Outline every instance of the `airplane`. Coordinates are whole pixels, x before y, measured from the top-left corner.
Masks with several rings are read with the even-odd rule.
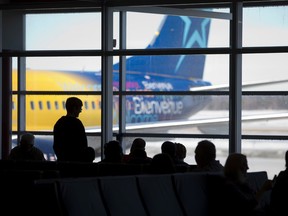
[[[211,83],[203,80],[203,76],[205,61],[205,55],[161,55],[147,56],[133,56],[126,59],[126,91],[190,91],[191,88],[207,86],[211,86]],[[157,123],[164,121],[187,120],[187,118],[202,109],[210,102],[209,97],[205,96],[163,95],[135,95],[126,97],[126,110],[127,108],[126,121],[127,124],[146,123]],[[207,47],[211,19],[207,18],[198,18],[183,16],[175,16],[169,15],[164,17],[159,29],[156,33],[153,39],[146,49],[173,48],[203,48]],[[84,71],[42,70],[26,69],[26,89],[30,91],[56,90],[59,91],[101,91],[101,71]],[[31,131],[36,130],[49,131],[53,130],[53,126],[59,117],[66,114],[65,106],[65,102],[68,96],[58,95],[26,95],[26,130]],[[100,128],[101,120],[101,100],[100,95],[92,96],[78,96],[84,103],[83,110],[79,117],[86,128]],[[119,63],[113,64],[113,87],[116,92],[119,88]],[[17,116],[17,103],[16,96],[13,96],[12,111],[12,122],[13,130],[16,130]],[[13,70],[14,77],[12,87],[16,90],[17,82],[16,70]],[[44,141],[48,143],[45,138],[36,137],[36,144]],[[113,104],[116,114],[118,110],[117,101]],[[113,119],[113,123],[117,125],[118,119],[117,114]],[[48,149],[38,146],[44,151],[48,151]],[[47,155],[53,155],[53,152],[46,152]],[[14,145],[18,142],[13,138]]]

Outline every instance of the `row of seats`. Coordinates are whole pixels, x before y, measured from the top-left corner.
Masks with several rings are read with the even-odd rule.
[[[218,186],[219,181],[223,177],[219,174],[197,173],[176,173],[174,174],[144,175],[113,176],[70,178],[44,179],[35,181],[35,187],[39,198],[36,203],[38,207],[45,210],[45,215],[89,216],[95,215],[106,216],[157,216],[161,215],[170,216],[209,216],[215,213],[212,199],[216,199],[222,193]],[[249,181],[254,188],[258,189],[267,178],[267,174],[264,170],[263,172],[252,172],[248,174]],[[263,202],[269,202],[268,194],[266,198]]]
[[[0,160],[0,170],[42,170],[44,175],[49,178],[58,176],[63,178],[64,177],[86,177],[107,176],[124,175],[128,175],[147,174],[152,172],[149,164],[136,164],[102,163],[92,163],[70,162],[46,161],[22,161],[4,160]],[[176,166],[176,172],[184,172],[189,171],[186,167],[180,166]],[[193,171],[193,164],[190,171]]]

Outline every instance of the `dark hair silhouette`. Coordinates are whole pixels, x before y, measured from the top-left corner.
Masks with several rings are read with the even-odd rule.
[[[74,111],[73,110],[75,107],[78,108],[83,106],[83,103],[79,98],[75,97],[70,97],[66,100],[65,107],[68,112]]]
[[[160,153],[153,156],[151,163],[151,172],[157,174],[165,174],[174,173],[175,171],[175,165],[173,159],[168,154],[164,153]]]

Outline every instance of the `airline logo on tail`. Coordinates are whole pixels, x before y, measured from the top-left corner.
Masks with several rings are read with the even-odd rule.
[[[207,18],[202,20],[200,26],[200,33],[197,29],[197,28],[190,34],[192,28],[191,25],[195,24],[194,22],[193,24],[190,18],[182,16],[180,18],[182,19],[185,24],[183,37],[182,42],[182,46],[185,48],[189,48],[196,47],[196,43],[197,44],[202,48],[207,47],[208,32],[208,28],[206,28],[210,23],[210,19]],[[185,57],[185,55],[181,55],[176,65],[175,72],[176,74]]]
[[[183,16],[166,16],[161,25],[159,30],[159,34],[156,34],[153,40],[147,47],[147,49],[183,48],[189,49],[190,48],[203,48],[207,47],[210,24],[210,19],[206,18],[198,18]],[[154,56],[135,56],[127,59],[126,66],[127,64],[126,70],[129,71],[145,73],[154,73],[164,75],[180,76],[184,78],[189,78],[202,79],[204,70],[205,59],[205,55],[156,55]],[[119,70],[119,64],[114,64],[114,70]]]

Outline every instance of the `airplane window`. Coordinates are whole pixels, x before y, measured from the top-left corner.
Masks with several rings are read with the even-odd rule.
[[[64,110],[65,108],[65,101],[62,101],[62,104]]]
[[[51,107],[50,101],[47,101],[47,107],[50,111]]]
[[[12,110],[16,109],[15,108],[15,105],[13,100],[12,102]]]
[[[59,109],[59,105],[57,101],[53,102],[55,103],[55,109],[58,110]]]
[[[86,100],[84,103],[85,109],[88,109],[88,102]]]
[[[100,100],[98,105],[100,109],[102,107],[101,102]]]
[[[42,101],[40,101],[38,102],[39,106],[39,109],[42,110],[43,108]]]
[[[31,110],[34,110],[35,109],[34,102],[32,101],[30,102]]]
[[[96,102],[92,101],[92,108],[94,111],[95,107],[95,103]]]

